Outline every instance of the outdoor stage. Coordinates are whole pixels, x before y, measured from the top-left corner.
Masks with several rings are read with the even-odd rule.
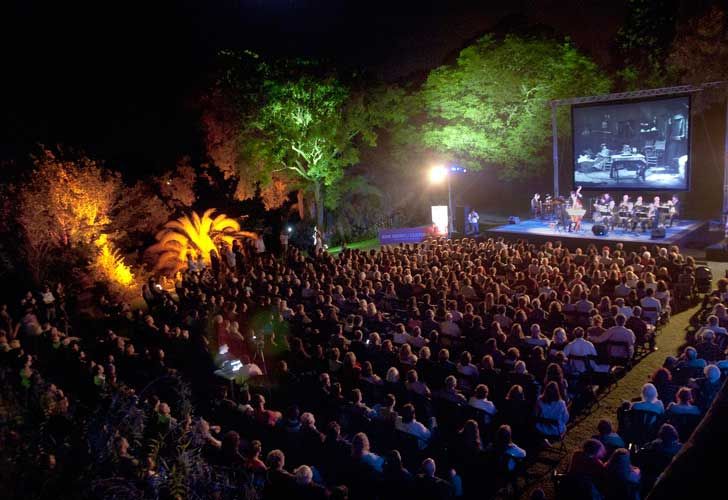
[[[619,228],[603,236],[597,236],[592,233],[592,221],[583,221],[580,232],[569,232],[555,228],[555,221],[535,219],[529,219],[516,224],[510,224],[494,227],[483,232],[488,237],[502,237],[508,240],[526,239],[530,242],[541,243],[548,241],[561,241],[568,247],[584,246],[593,243],[599,245],[613,245],[619,242],[623,243],[626,248],[631,250],[643,245],[684,245],[690,240],[699,238],[701,232],[707,231],[708,221],[684,220],[677,222],[670,228],[666,228],[666,234],[664,238],[651,239],[649,230],[643,233],[627,231]]]

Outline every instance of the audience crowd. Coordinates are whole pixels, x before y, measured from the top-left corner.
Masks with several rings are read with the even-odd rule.
[[[182,498],[181,490],[212,498],[324,498],[399,499],[410,491],[425,499],[486,498],[502,488],[514,488],[528,461],[538,450],[562,442],[572,415],[589,408],[596,395],[651,348],[659,328],[693,291],[695,262],[674,247],[627,252],[621,246],[570,250],[557,243],[536,244],[444,239],[367,251],[345,250],[335,256],[318,249],[310,257],[292,247],[279,256],[261,253],[249,258],[235,249],[222,248],[206,263],[201,258],[166,287],[151,277],[142,287],[143,309],[101,298],[96,319],[66,313],[64,287],[48,286],[0,309],[0,372],[3,401],[22,410],[23,419],[5,423],[1,437],[5,453],[17,456],[12,488],[27,498],[63,497],[61,487],[83,490],[86,496],[118,496],[122,486],[137,492],[135,498]],[[709,312],[693,346],[678,358],[669,358],[643,390],[642,399],[621,411],[619,435],[607,419],[571,460],[568,476],[604,494],[643,488],[660,473],[641,464],[648,451],[667,456],[676,452],[692,417],[700,417],[719,389],[728,321],[726,281],[709,299]],[[638,427],[675,419],[636,441]],[[656,416],[654,422],[636,418],[639,412]],[[640,461],[625,447],[638,445]]]

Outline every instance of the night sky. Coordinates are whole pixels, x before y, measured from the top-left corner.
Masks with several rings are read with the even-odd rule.
[[[531,1],[440,1],[256,0],[159,0],[44,2],[27,0],[2,3],[0,16],[3,85],[0,121],[4,133],[0,142],[0,158],[24,163],[35,144],[78,146],[131,177],[170,168],[183,154],[202,159],[197,97],[206,86],[216,52],[222,48],[250,48],[265,55],[301,56],[325,60],[338,66],[361,69],[371,77],[392,81],[423,80],[429,69],[453,60],[459,50],[486,32],[529,32],[572,38],[580,48],[605,65],[611,64],[611,42],[624,14],[623,1],[535,0]]]

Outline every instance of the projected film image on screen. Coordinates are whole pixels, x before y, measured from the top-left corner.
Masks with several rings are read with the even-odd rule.
[[[574,175],[574,185],[590,189],[687,190],[689,176],[690,98],[686,96],[595,105],[576,106],[572,108]]]

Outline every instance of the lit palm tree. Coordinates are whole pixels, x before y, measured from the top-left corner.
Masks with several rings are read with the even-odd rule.
[[[194,211],[190,216],[186,215],[166,223],[163,228],[156,236],[158,243],[149,248],[149,252],[154,255],[158,255],[154,270],[173,274],[186,266],[187,255],[191,254],[195,259],[201,255],[207,264],[210,265],[210,251],[217,250],[223,242],[231,246],[234,240],[246,238],[258,238],[255,233],[240,230],[240,225],[236,220],[228,218],[225,214],[219,214],[213,217],[215,209],[209,209],[200,216]]]

